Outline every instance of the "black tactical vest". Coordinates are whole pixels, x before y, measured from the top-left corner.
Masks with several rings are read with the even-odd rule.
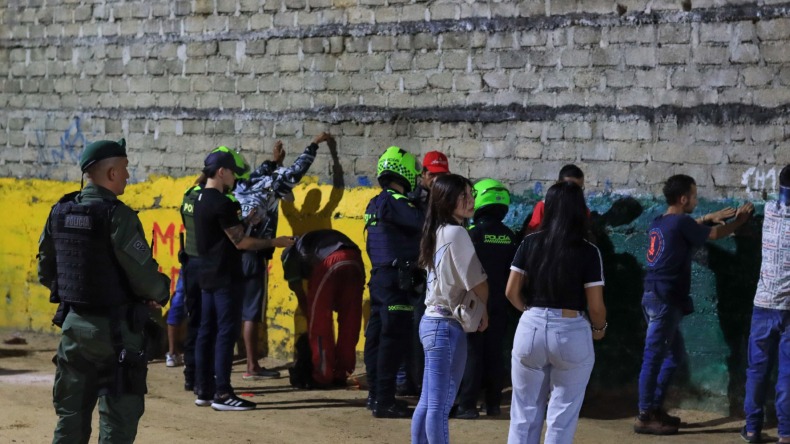
[[[195,233],[194,211],[194,207],[201,190],[201,185],[196,185],[196,186],[189,188],[184,195],[181,207],[181,214],[185,229],[185,243],[184,248],[186,253],[192,257],[196,257],[199,255],[197,249]]]
[[[128,282],[115,256],[111,242],[111,220],[113,212],[119,202],[111,200],[104,200],[81,204],[74,202],[74,193],[63,197],[53,208],[51,215],[52,233],[56,254],[57,276],[57,289],[60,300],[75,307],[94,308],[106,308],[118,306],[130,302],[132,294],[129,288]]]
[[[366,248],[373,267],[392,266],[395,260],[416,261],[419,255],[419,249],[420,237],[419,233],[410,233],[395,225],[387,223],[378,219],[379,208],[383,206],[388,199],[406,199],[406,197],[390,190],[386,190],[375,197],[369,203],[365,213],[365,218],[367,235]]]

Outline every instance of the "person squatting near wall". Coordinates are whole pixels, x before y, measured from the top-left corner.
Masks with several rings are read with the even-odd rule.
[[[425,315],[420,322],[420,335],[425,355],[425,365],[422,392],[412,420],[411,431],[411,443],[450,443],[448,417],[462,378],[467,355],[466,334],[455,313],[469,292],[474,292],[482,307],[481,318],[476,326],[479,332],[485,331],[488,325],[488,319],[486,307],[488,296],[487,276],[477,256],[469,234],[465,228],[466,222],[474,214],[474,202],[470,181],[462,176],[450,174],[438,178],[433,186],[421,239],[419,264],[428,271]]]
[[[274,146],[272,160],[263,162],[259,167],[239,180],[234,193],[241,206],[243,218],[256,213],[261,221],[249,227],[247,233],[254,238],[271,239],[276,236],[278,217],[278,204],[281,199],[293,201],[294,197],[292,191],[313,163],[320,144],[331,139],[329,133],[323,132],[314,138],[312,142],[288,169],[282,166],[285,154],[281,141],[277,141]],[[242,255],[242,276],[241,289],[244,295],[242,316],[243,324],[243,332],[247,361],[247,369],[242,379],[276,378],[280,376],[279,372],[261,367],[258,361],[258,324],[262,323],[266,310],[268,298],[268,262],[273,256],[273,247],[256,251],[245,251]]]
[[[410,411],[405,405],[395,402],[395,381],[398,368],[404,358],[410,339],[411,326],[413,322],[413,301],[417,300],[424,286],[423,273],[417,267],[420,237],[424,216],[423,212],[409,200],[406,194],[415,187],[418,173],[415,156],[393,145],[378,160],[377,175],[382,191],[369,202],[365,212],[365,228],[367,232],[366,248],[372,267],[369,285],[371,302],[370,317],[365,334],[366,338],[364,357],[368,378],[369,390],[367,406],[376,418],[400,418],[410,416]]]
[[[489,294],[488,301],[489,328],[482,332],[467,333],[467,359],[463,378],[459,392],[459,402],[454,417],[460,419],[473,419],[478,417],[477,404],[481,389],[484,393],[484,401],[487,416],[499,416],[501,412],[502,389],[505,383],[503,346],[506,334],[508,302],[505,295],[505,289],[509,273],[509,266],[516,252],[515,235],[502,221],[509,211],[510,195],[506,187],[498,181],[489,178],[478,181],[473,187],[474,205],[473,223],[468,230],[477,255],[488,277]]]
[[[634,425],[635,433],[664,435],[677,433],[681,421],[679,417],[668,415],[663,405],[672,376],[686,354],[684,341],[679,328],[682,318],[695,310],[690,296],[691,280],[691,263],[694,250],[703,245],[708,239],[715,240],[728,236],[748,220],[753,210],[752,204],[748,202],[737,209],[728,208],[703,216],[696,220],[689,216],[697,206],[697,188],[694,179],[686,175],[674,175],[666,181],[663,190],[668,206],[667,211],[652,222],[649,231],[649,245],[647,251],[647,272],[644,279],[644,291],[642,299],[642,307],[647,326],[642,365],[639,377],[639,412]],[[723,221],[733,216],[735,220],[727,224]],[[706,226],[707,222],[715,223],[714,227]]]
[[[512,353],[511,379],[513,384],[510,428],[507,443],[538,443],[545,419],[546,425],[545,443],[566,444],[573,442],[579,414],[595,359],[592,340],[603,339],[607,327],[603,291],[604,281],[602,260],[598,248],[587,240],[587,217],[583,191],[576,183],[562,181],[549,188],[546,196],[544,217],[538,231],[525,237],[515,254],[506,288],[506,296],[513,306],[523,312],[517,328]]]
[[[254,211],[244,220],[240,204],[229,194],[239,177],[246,173],[246,164],[227,151],[214,150],[205,159],[203,172],[207,178],[205,188],[199,193],[194,210],[195,233],[198,253],[201,258],[200,285],[202,294],[201,307],[201,321],[196,344],[196,375],[195,388],[197,395],[196,406],[210,406],[216,410],[234,411],[255,409],[256,404],[236,397],[230,382],[233,348],[240,328],[242,295],[239,284],[242,280],[242,268],[241,251],[290,246],[294,240],[285,236],[272,239],[260,239],[246,235],[248,227],[259,222]]]
[[[778,422],[779,443],[790,443],[790,165],[783,168],[779,175],[780,191],[777,201],[766,202],[762,238],[762,263],[754,302],[748,346],[748,367],[746,375],[746,392],[744,402],[746,423],[741,432],[742,439],[750,443],[762,442],[761,432],[765,418],[764,408],[774,361],[778,363],[778,375],[775,387],[776,394],[775,405]]]
[[[80,169],[89,182],[82,190],[63,196],[50,212],[40,239],[38,254],[38,280],[51,290],[51,302],[60,303],[53,323],[62,328],[62,336],[54,361],[57,366],[53,391],[53,403],[59,419],[53,437],[53,443],[88,443],[91,433],[91,415],[98,400],[99,406],[99,442],[130,443],[135,440],[138,423],[144,411],[147,368],[144,327],[149,314],[148,307],[160,307],[168,302],[170,279],[157,271],[158,266],[146,241],[142,225],[135,212],[116,198],[124,193],[128,177],[125,139],[117,141],[101,140],[88,145],[80,156]]]
[[[341,232],[329,229],[309,232],[300,237],[293,246],[286,248],[282,254],[284,277],[296,295],[300,308],[307,318],[310,356],[297,356],[297,363],[289,369],[291,385],[303,388],[346,387],[346,378],[354,372],[356,361],[356,350],[362,318],[362,298],[365,281],[365,272],[359,247]],[[335,343],[333,311],[337,312],[338,334]]]

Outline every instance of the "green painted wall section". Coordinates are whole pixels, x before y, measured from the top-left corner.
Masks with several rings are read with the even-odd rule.
[[[762,203],[756,203],[755,217],[734,236],[707,244],[695,254],[693,263],[692,294],[696,311],[684,319],[681,325],[688,355],[686,365],[679,369],[669,401],[680,406],[716,411],[726,414],[742,414],[746,361],[746,351],[754,293],[756,288],[761,259]],[[605,396],[636,402],[637,384],[645,333],[641,304],[648,228],[652,220],[667,209],[663,199],[648,197],[635,198],[608,194],[595,194],[587,199],[592,213],[592,231],[603,257],[606,279],[605,298],[610,323],[605,340],[596,343],[596,363],[589,388]],[[539,197],[533,194],[516,200],[507,219],[514,229],[520,228],[520,224]],[[729,206],[737,207],[742,202],[701,200],[694,215],[700,215]]]
[[[670,399],[680,405],[737,414],[742,407],[746,346],[753,297],[760,265],[760,235],[762,206],[758,205],[757,217],[736,236],[717,242],[710,242],[694,257],[692,293],[697,312],[684,319],[682,326],[688,352],[687,364],[678,374],[679,384]],[[625,197],[612,194],[594,194],[587,200],[592,212],[593,232],[603,256],[607,281],[605,295],[610,325],[606,339],[596,345],[596,364],[590,387],[592,391],[634,400],[645,331],[640,304],[647,229],[651,220],[666,209],[662,199]],[[38,238],[51,205],[63,194],[77,188],[78,184],[39,180],[0,179],[0,232],[4,233],[0,246],[0,287],[3,309],[0,313],[0,326],[56,332],[49,322],[55,307],[48,303],[48,291],[37,283],[35,256]],[[301,234],[311,229],[332,227],[344,232],[364,248],[362,213],[368,201],[378,190],[368,187],[334,188],[309,178],[295,189],[296,203],[281,205],[279,234]],[[121,200],[138,210],[148,236],[156,239],[155,256],[165,273],[177,278],[178,233],[183,229],[177,210],[183,193],[193,179],[157,177],[143,183],[130,185]],[[303,320],[295,310],[297,302],[283,280],[280,260],[273,260],[270,269],[268,324],[268,345],[271,355],[287,358],[291,355],[293,334]],[[532,193],[515,198],[506,222],[517,231],[540,195]],[[696,213],[700,214],[738,203],[729,201],[701,201]],[[364,295],[366,320],[370,297]],[[363,335],[357,349],[363,350]]]

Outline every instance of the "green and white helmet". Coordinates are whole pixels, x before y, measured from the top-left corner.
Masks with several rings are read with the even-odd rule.
[[[236,164],[239,168],[243,169],[244,172],[240,174],[234,173],[235,178],[238,180],[248,180],[250,177],[250,167],[244,158],[240,153],[225,146],[220,146],[215,149],[211,152],[226,152],[230,153],[233,157]]]
[[[473,195],[475,199],[474,208],[475,211],[487,206],[499,204],[508,207],[510,203],[510,195],[508,189],[500,182],[491,178],[481,179],[481,180],[474,184],[473,191]]]
[[[415,189],[417,177],[419,173],[415,156],[396,146],[391,146],[386,150],[378,160],[377,169],[377,178],[381,178],[388,175],[394,175],[404,179],[410,187],[409,191]]]

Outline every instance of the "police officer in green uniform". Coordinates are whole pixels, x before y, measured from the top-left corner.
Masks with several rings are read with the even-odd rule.
[[[59,418],[52,443],[88,443],[91,432],[91,415],[98,400],[99,406],[99,443],[117,443],[134,442],[139,419],[143,415],[147,358],[144,353],[143,325],[148,316],[148,306],[157,306],[168,302],[170,279],[158,271],[158,266],[146,241],[142,225],[135,212],[116,198],[125,191],[128,175],[125,140],[117,141],[98,141],[87,146],[81,155],[80,166],[89,183],[80,191],[65,195],[52,209],[39,242],[38,263],[39,281],[51,290],[51,302],[60,303],[54,322],[62,328],[62,337],[54,360],[57,367],[53,392],[53,404]]]

